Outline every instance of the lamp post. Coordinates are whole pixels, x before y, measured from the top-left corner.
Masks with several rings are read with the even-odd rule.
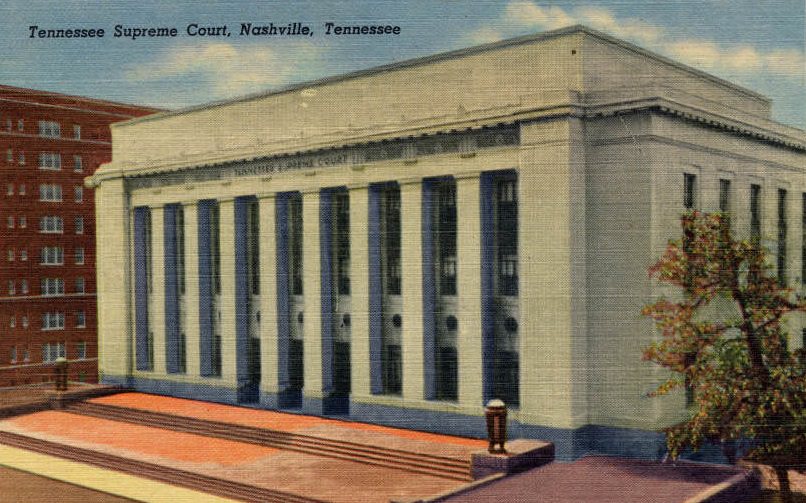
[[[55,381],[56,391],[67,391],[67,361],[65,357],[60,357],[56,359],[54,368],[55,376]]]
[[[507,410],[504,402],[498,399],[492,399],[487,405],[485,412],[489,442],[488,452],[495,454],[502,454],[506,453],[504,445],[506,441],[506,426]],[[498,444],[499,448],[494,447]]]

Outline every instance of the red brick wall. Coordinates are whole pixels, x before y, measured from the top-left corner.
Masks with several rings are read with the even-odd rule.
[[[65,343],[66,356],[71,362],[71,379],[83,378],[86,382],[97,382],[97,355],[94,200],[92,190],[83,186],[83,180],[111,157],[109,123],[149,114],[155,110],[89,99],[0,86],[0,387],[52,380],[53,367],[42,362],[42,346],[49,343]],[[40,202],[39,184],[57,184],[62,186],[62,202]],[[64,295],[42,296],[41,278],[56,278],[64,280]],[[39,229],[40,217],[61,216],[64,224],[62,233],[42,233]],[[40,264],[42,247],[62,247],[63,265]],[[43,330],[42,316],[45,312],[64,313],[64,329]],[[43,152],[61,154],[60,170],[40,169],[39,155]],[[39,121],[59,122],[60,138],[39,136]],[[86,342],[86,359],[76,360],[79,342]],[[75,252],[79,247],[84,249],[84,264],[76,264]],[[76,233],[76,217],[83,218],[83,233]],[[75,187],[81,187],[83,195],[81,202],[75,201]],[[77,292],[77,278],[84,279],[84,293]],[[81,156],[82,170],[76,170],[74,156]],[[78,326],[78,312],[84,312],[84,327]],[[80,138],[74,138],[74,125],[80,126]],[[12,348],[16,348],[16,360],[12,361]],[[24,163],[20,163],[20,154],[24,154]],[[6,158],[10,148],[12,159]]]

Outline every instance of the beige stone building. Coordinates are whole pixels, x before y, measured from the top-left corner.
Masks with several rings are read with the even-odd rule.
[[[113,160],[87,180],[97,191],[99,365],[103,382],[126,384],[145,391],[318,414],[341,414],[353,419],[462,434],[483,435],[483,403],[496,396],[509,404],[512,434],[555,440],[560,458],[592,451],[656,456],[663,447],[655,430],[679,420],[686,413],[683,393],[656,400],[645,395],[665,377],[659,369],[641,360],[641,350],[658,335],[640,308],[663,292],[646,274],[669,240],[679,234],[678,217],[688,207],[730,211],[738,235],[758,234],[773,253],[778,268],[792,287],[804,288],[804,204],[806,196],[806,133],[770,119],[771,102],[764,96],[587,28],[572,27],[295,85],[272,92],[132,120],[113,126]],[[804,319],[791,319],[792,346],[800,346]]]

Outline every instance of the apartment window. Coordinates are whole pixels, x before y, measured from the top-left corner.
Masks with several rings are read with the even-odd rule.
[[[20,152],[18,155],[18,163],[21,165],[25,165],[26,161],[24,152]]]
[[[75,313],[76,319],[76,327],[79,328],[85,328],[86,326],[86,316],[84,311],[79,311]]]
[[[63,247],[43,247],[41,250],[41,264],[46,265],[63,265]]]
[[[7,228],[12,229],[14,228],[15,220],[13,216],[8,216],[7,219]]]
[[[76,139],[81,139],[81,126],[79,125],[73,125],[73,138]]]
[[[63,330],[65,326],[65,317],[64,313],[60,312],[47,312],[42,314],[42,330]]]
[[[8,164],[13,162],[13,151],[10,147],[8,150],[7,148],[7,156],[6,156]]]
[[[687,173],[684,173],[684,182],[683,203],[685,208],[690,210],[695,208],[696,200],[696,175]]]
[[[11,131],[13,126],[11,125],[13,124],[12,119],[8,118],[6,121],[6,127],[7,131]]]
[[[63,233],[63,226],[64,226],[62,217],[58,216],[45,216],[40,218],[39,231],[43,233]]]
[[[11,328],[15,328],[16,326],[16,318],[15,316],[11,316],[9,320],[9,327]]]
[[[21,282],[21,292],[24,296],[25,295],[29,293],[29,288],[27,279],[22,279]]]
[[[46,170],[61,170],[61,156],[59,153],[45,152],[41,152],[39,155],[39,169]]]
[[[27,328],[29,325],[28,317],[26,316],[22,316],[22,324],[23,328]],[[26,357],[26,361],[28,359],[27,355]]]
[[[731,181],[728,179],[719,179],[719,208],[722,213],[729,213],[731,210]]]
[[[43,137],[52,137],[57,138],[61,136],[60,127],[60,123],[53,121],[39,121],[38,123],[39,135]]]
[[[778,246],[777,263],[778,281],[780,286],[785,286],[787,282],[787,224],[788,226],[786,209],[787,199],[787,191],[784,189],[778,189]]]
[[[7,286],[8,291],[8,295],[14,295],[16,294],[15,283],[13,280],[9,280]]]
[[[76,217],[74,222],[75,228],[75,233],[78,234],[83,234],[84,232],[84,221],[83,217]]]
[[[30,361],[30,351],[26,348],[23,352],[23,361],[26,363]]]
[[[78,265],[83,265],[85,262],[84,251],[84,247],[80,247],[75,249],[75,264]]]
[[[39,188],[40,188],[40,201],[58,202],[62,201],[62,189],[61,185],[55,184],[41,184]]]
[[[750,227],[751,239],[757,242],[760,241],[761,235],[761,186],[756,184],[752,184],[750,194]]]
[[[25,216],[20,216],[19,219],[19,227],[22,228],[26,228],[27,226],[27,217]]]
[[[59,357],[63,358],[66,357],[65,344],[64,342],[51,342],[43,344],[42,349],[42,358],[43,362],[51,362],[55,361]]]
[[[78,203],[82,202],[83,200],[83,187],[79,186],[75,186],[77,187],[74,187],[74,201]]]
[[[82,157],[77,155],[73,157],[74,171],[77,172],[82,172],[83,168],[83,164]]]
[[[24,121],[21,119],[19,119],[17,123],[17,127],[19,132],[23,132],[24,130]]]
[[[76,358],[79,359],[83,359],[87,358],[87,345],[86,341],[79,341],[76,345]]]
[[[12,195],[14,194],[14,186],[12,183],[8,183],[7,186],[7,195],[11,196]]]
[[[79,294],[81,294],[85,293],[85,281],[83,277],[80,277],[75,279],[75,292]]]
[[[43,278],[40,280],[41,296],[60,296],[65,294],[64,280],[62,278]]]
[[[24,196],[22,195],[26,195],[26,188],[25,184],[21,184],[18,191],[19,195]]]
[[[9,262],[14,261],[15,257],[15,253],[13,249],[9,249],[7,252],[7,259]]]
[[[20,260],[23,261],[27,261],[28,257],[27,252],[27,250],[21,250],[20,253]]]
[[[16,363],[17,357],[17,350],[16,346],[12,346],[10,349],[10,363]]]

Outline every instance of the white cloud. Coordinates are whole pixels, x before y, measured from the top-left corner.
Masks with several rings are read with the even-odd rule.
[[[771,71],[777,74],[786,75],[799,78],[803,81],[806,77],[806,56],[804,56],[804,52],[793,49],[781,49],[769,52],[763,56],[765,66]]]
[[[471,42],[481,43],[499,40],[511,35],[522,34],[526,29],[538,31],[556,29],[577,24],[583,24],[667,55],[674,59],[706,71],[725,72],[732,74],[766,74],[803,79],[806,72],[806,62],[803,51],[793,49],[764,51],[750,45],[726,46],[711,40],[679,40],[659,27],[650,24],[638,18],[618,17],[608,8],[592,5],[575,7],[568,10],[555,6],[545,7],[528,0],[515,0],[508,3],[497,25],[480,29],[469,36]]]
[[[293,57],[282,54],[276,49],[263,46],[236,46],[221,41],[207,44],[190,46],[184,45],[173,47],[155,61],[130,67],[126,73],[126,78],[142,80],[155,80],[179,78],[187,78],[206,86],[212,95],[219,98],[240,95],[261,90],[286,83],[306,73],[302,66],[319,60],[320,49],[310,44],[300,44],[293,47],[284,47],[289,52],[293,51]]]
[[[614,35],[640,41],[644,43],[651,43],[657,41],[662,34],[662,30],[636,18],[617,19],[608,8],[593,6],[582,6],[574,9],[569,12],[558,6],[542,7],[530,1],[517,0],[509,3],[505,9],[502,20],[507,24],[522,27],[549,30],[556,29],[577,24],[584,24],[607,32]]]
[[[803,52],[793,49],[778,49],[765,52],[749,45],[731,46],[722,46],[712,41],[702,40],[684,40],[667,44],[664,51],[672,58],[707,71],[728,72],[732,74],[764,74],[798,78],[803,79],[806,74],[806,60]]]
[[[538,26],[548,30],[555,29],[575,24],[576,20],[563,9],[555,6],[549,7],[541,7],[529,1],[515,1],[509,3],[505,10],[504,16],[505,20],[511,23],[520,24],[526,26]]]
[[[485,27],[475,31],[471,35],[469,39],[469,43],[476,45],[483,44],[500,40],[505,37],[504,36],[501,31],[489,27]]]

